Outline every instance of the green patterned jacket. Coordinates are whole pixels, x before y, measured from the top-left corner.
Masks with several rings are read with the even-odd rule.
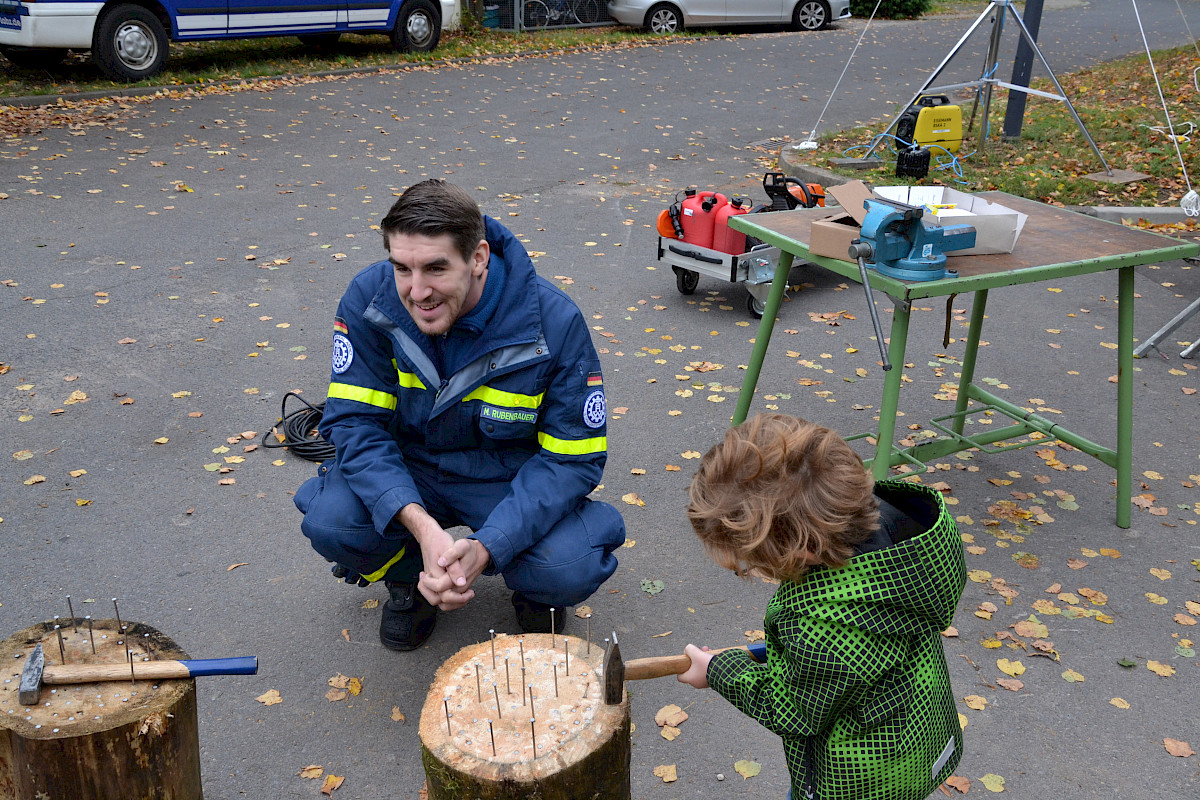
[[[794,798],[816,797],[820,800],[920,800],[927,797],[958,766],[963,740],[939,633],[950,625],[966,580],[962,542],[939,492],[916,484],[888,479],[877,483],[875,493],[915,519],[924,530],[887,548],[854,556],[843,569],[814,568],[799,582],[783,582],[767,606],[765,621],[767,663],[757,663],[743,650],[723,651],[711,660],[706,675],[710,686],[746,714],[782,737]]]

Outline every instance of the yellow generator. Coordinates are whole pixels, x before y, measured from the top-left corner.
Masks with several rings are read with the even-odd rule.
[[[962,122],[961,107],[951,104],[947,95],[928,95],[919,97],[899,118],[896,128],[896,136],[904,141],[925,147],[936,146],[952,153],[958,152],[962,141]]]

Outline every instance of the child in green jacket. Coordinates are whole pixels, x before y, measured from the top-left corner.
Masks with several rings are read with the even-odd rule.
[[[952,774],[962,754],[962,735],[939,634],[950,624],[967,576],[961,539],[938,491],[897,479],[874,483],[856,453],[832,431],[793,417],[769,413],[735,427],[704,456],[690,489],[689,519],[712,560],[744,577],[755,576],[781,581],[765,615],[767,662],[759,663],[740,648],[714,654],[688,644],[691,668],[678,679],[697,688],[711,687],[752,718],[782,737],[794,797],[824,800],[922,800]]]

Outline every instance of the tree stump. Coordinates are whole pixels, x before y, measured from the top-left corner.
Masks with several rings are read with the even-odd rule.
[[[193,680],[124,681],[44,686],[37,707],[22,707],[17,696],[21,670],[37,643],[42,643],[48,665],[63,663],[53,622],[46,622],[27,628],[0,643],[0,800],[198,800],[202,798],[195,685]],[[133,660],[186,659],[187,655],[170,639],[149,625],[126,622],[126,633],[122,636],[116,620],[93,621],[95,654],[85,618],[60,623],[67,664],[126,664],[126,637]]]
[[[492,641],[463,648],[437,671],[421,715],[419,734],[430,800],[630,800],[630,706],[627,694],[619,705],[605,705],[602,670],[603,650],[574,637],[545,634],[527,634],[520,636],[499,635]]]

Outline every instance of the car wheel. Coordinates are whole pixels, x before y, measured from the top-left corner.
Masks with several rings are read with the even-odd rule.
[[[402,6],[391,34],[393,47],[400,52],[427,52],[433,50],[437,45],[440,37],[441,21],[439,9],[431,0],[407,0]]]
[[[92,54],[93,61],[101,71],[115,80],[134,81],[150,77],[161,71],[167,59],[169,43],[166,30],[156,15],[141,6],[123,4],[112,7],[99,19],[93,41]]]
[[[652,7],[647,13],[644,23],[644,27],[648,32],[658,34],[666,34],[680,32],[684,27],[682,13],[674,6],[667,3],[661,3]]]
[[[801,0],[795,8],[793,15],[793,28],[800,30],[813,31],[822,29],[829,26],[831,14],[828,4],[822,0]]]
[[[26,48],[0,47],[0,51],[13,65],[28,69],[44,69],[56,66],[63,61],[68,51],[64,49]]]
[[[699,274],[695,271],[679,267],[673,267],[676,274],[678,291],[682,294],[687,295],[693,294],[698,284]]]
[[[306,47],[318,49],[331,48],[337,44],[341,37],[341,33],[337,32],[330,33],[308,34],[297,35],[297,39]]]

